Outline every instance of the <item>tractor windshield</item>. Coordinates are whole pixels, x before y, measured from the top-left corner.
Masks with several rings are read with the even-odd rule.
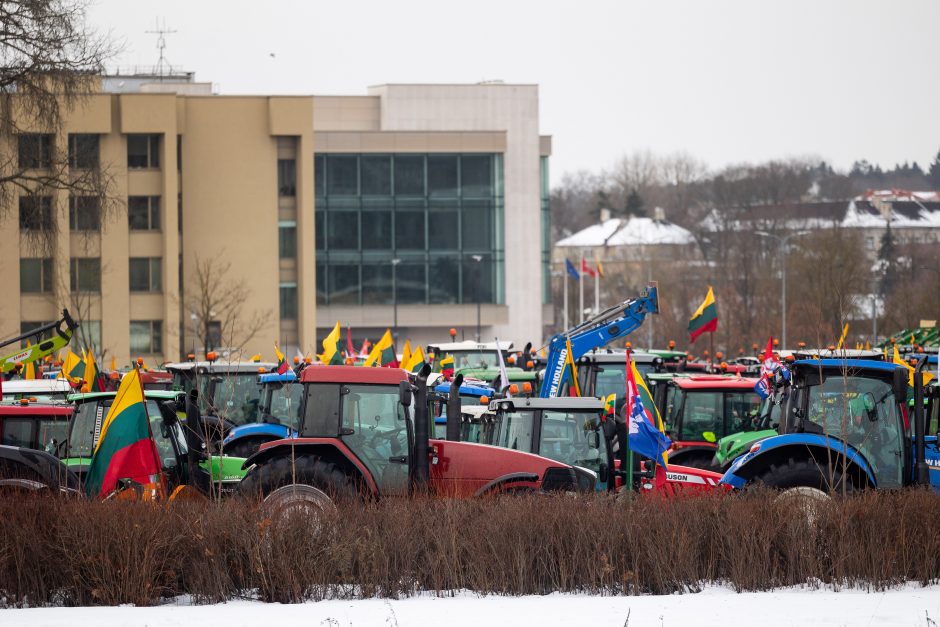
[[[383,494],[395,494],[407,491],[409,446],[408,425],[404,409],[400,402],[399,387],[390,385],[353,385],[345,386],[341,402],[343,435],[342,439],[369,469]]]
[[[538,454],[563,463],[580,466],[599,473],[601,465],[607,463],[603,440],[599,432],[600,416],[595,412],[573,412],[544,410],[542,416],[540,447]]]
[[[298,383],[285,383],[279,387],[275,387],[271,392],[270,405],[267,412],[282,424],[299,431],[302,419],[301,406],[301,401],[303,394],[303,386]]]
[[[219,374],[214,386],[214,395],[211,401],[219,417],[224,418],[236,425],[240,425],[257,422],[261,393],[261,387],[257,384],[257,373],[247,373],[243,374]]]
[[[498,353],[494,350],[490,350],[486,351],[481,350],[477,351],[447,351],[454,359],[454,365],[455,369],[477,369],[498,368],[499,364]]]
[[[891,386],[887,381],[863,377],[834,375],[827,377],[822,384],[808,387],[807,419],[820,427],[824,433],[837,437],[860,450],[871,466],[880,487],[892,487],[901,485],[903,477],[903,444],[905,435],[902,418]]]
[[[616,394],[619,399],[623,399],[625,395],[626,384],[625,382],[626,364],[605,363],[597,373],[594,396],[605,398],[611,394]],[[655,368],[653,363],[648,363],[634,362],[639,373],[644,378],[644,382],[649,386],[649,382],[646,378],[648,374],[655,372]]]

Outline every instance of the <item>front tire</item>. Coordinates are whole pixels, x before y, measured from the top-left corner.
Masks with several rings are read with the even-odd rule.
[[[803,493],[812,494],[814,499],[818,499],[819,494],[829,495],[854,492],[855,488],[851,480],[843,476],[841,469],[835,467],[831,469],[822,466],[812,459],[800,460],[789,458],[781,465],[773,465],[756,478],[758,482],[770,488],[799,495]],[[795,490],[800,488],[807,488],[810,490]]]

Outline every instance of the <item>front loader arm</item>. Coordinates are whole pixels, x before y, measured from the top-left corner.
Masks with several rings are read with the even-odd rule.
[[[565,366],[569,358],[567,344],[570,340],[571,352],[570,359],[574,361],[595,348],[602,347],[614,340],[625,337],[641,326],[647,314],[658,313],[658,290],[655,282],[651,282],[643,296],[628,300],[563,333],[554,336],[550,341],[545,373],[540,390],[539,397],[546,398],[559,396],[571,375]]]
[[[1,342],[0,347],[4,347],[25,340],[35,340],[32,345],[0,358],[0,372],[7,373],[15,369],[17,365],[40,360],[68,345],[78,324],[72,318],[67,309],[62,312],[63,316],[60,320],[41,326],[17,337]],[[56,333],[48,339],[40,340],[42,334],[53,329]]]

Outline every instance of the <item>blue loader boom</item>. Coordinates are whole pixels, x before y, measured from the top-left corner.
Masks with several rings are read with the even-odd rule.
[[[545,375],[541,384],[539,397],[548,398],[560,396],[571,376],[565,365],[568,359],[567,340],[570,340],[572,362],[576,360],[593,349],[602,347],[614,340],[625,337],[640,327],[649,313],[658,313],[658,292],[656,282],[651,282],[642,296],[628,300],[608,309],[589,320],[563,333],[557,334],[550,340]]]

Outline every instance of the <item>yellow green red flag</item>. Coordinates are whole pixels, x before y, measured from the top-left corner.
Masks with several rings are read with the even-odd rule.
[[[385,333],[382,337],[374,346],[368,357],[363,365],[367,367],[374,366],[378,366],[397,367],[398,364],[394,349],[393,339],[390,329],[387,329]]]
[[[331,332],[322,340],[323,352],[317,356],[321,363],[328,365],[341,365],[345,363],[342,352],[341,345],[341,331],[339,321],[337,321]]]
[[[694,342],[701,334],[708,332],[715,332],[717,328],[718,317],[713,288],[709,286],[707,294],[704,300],[689,320],[688,329],[690,336],[690,342]]]

